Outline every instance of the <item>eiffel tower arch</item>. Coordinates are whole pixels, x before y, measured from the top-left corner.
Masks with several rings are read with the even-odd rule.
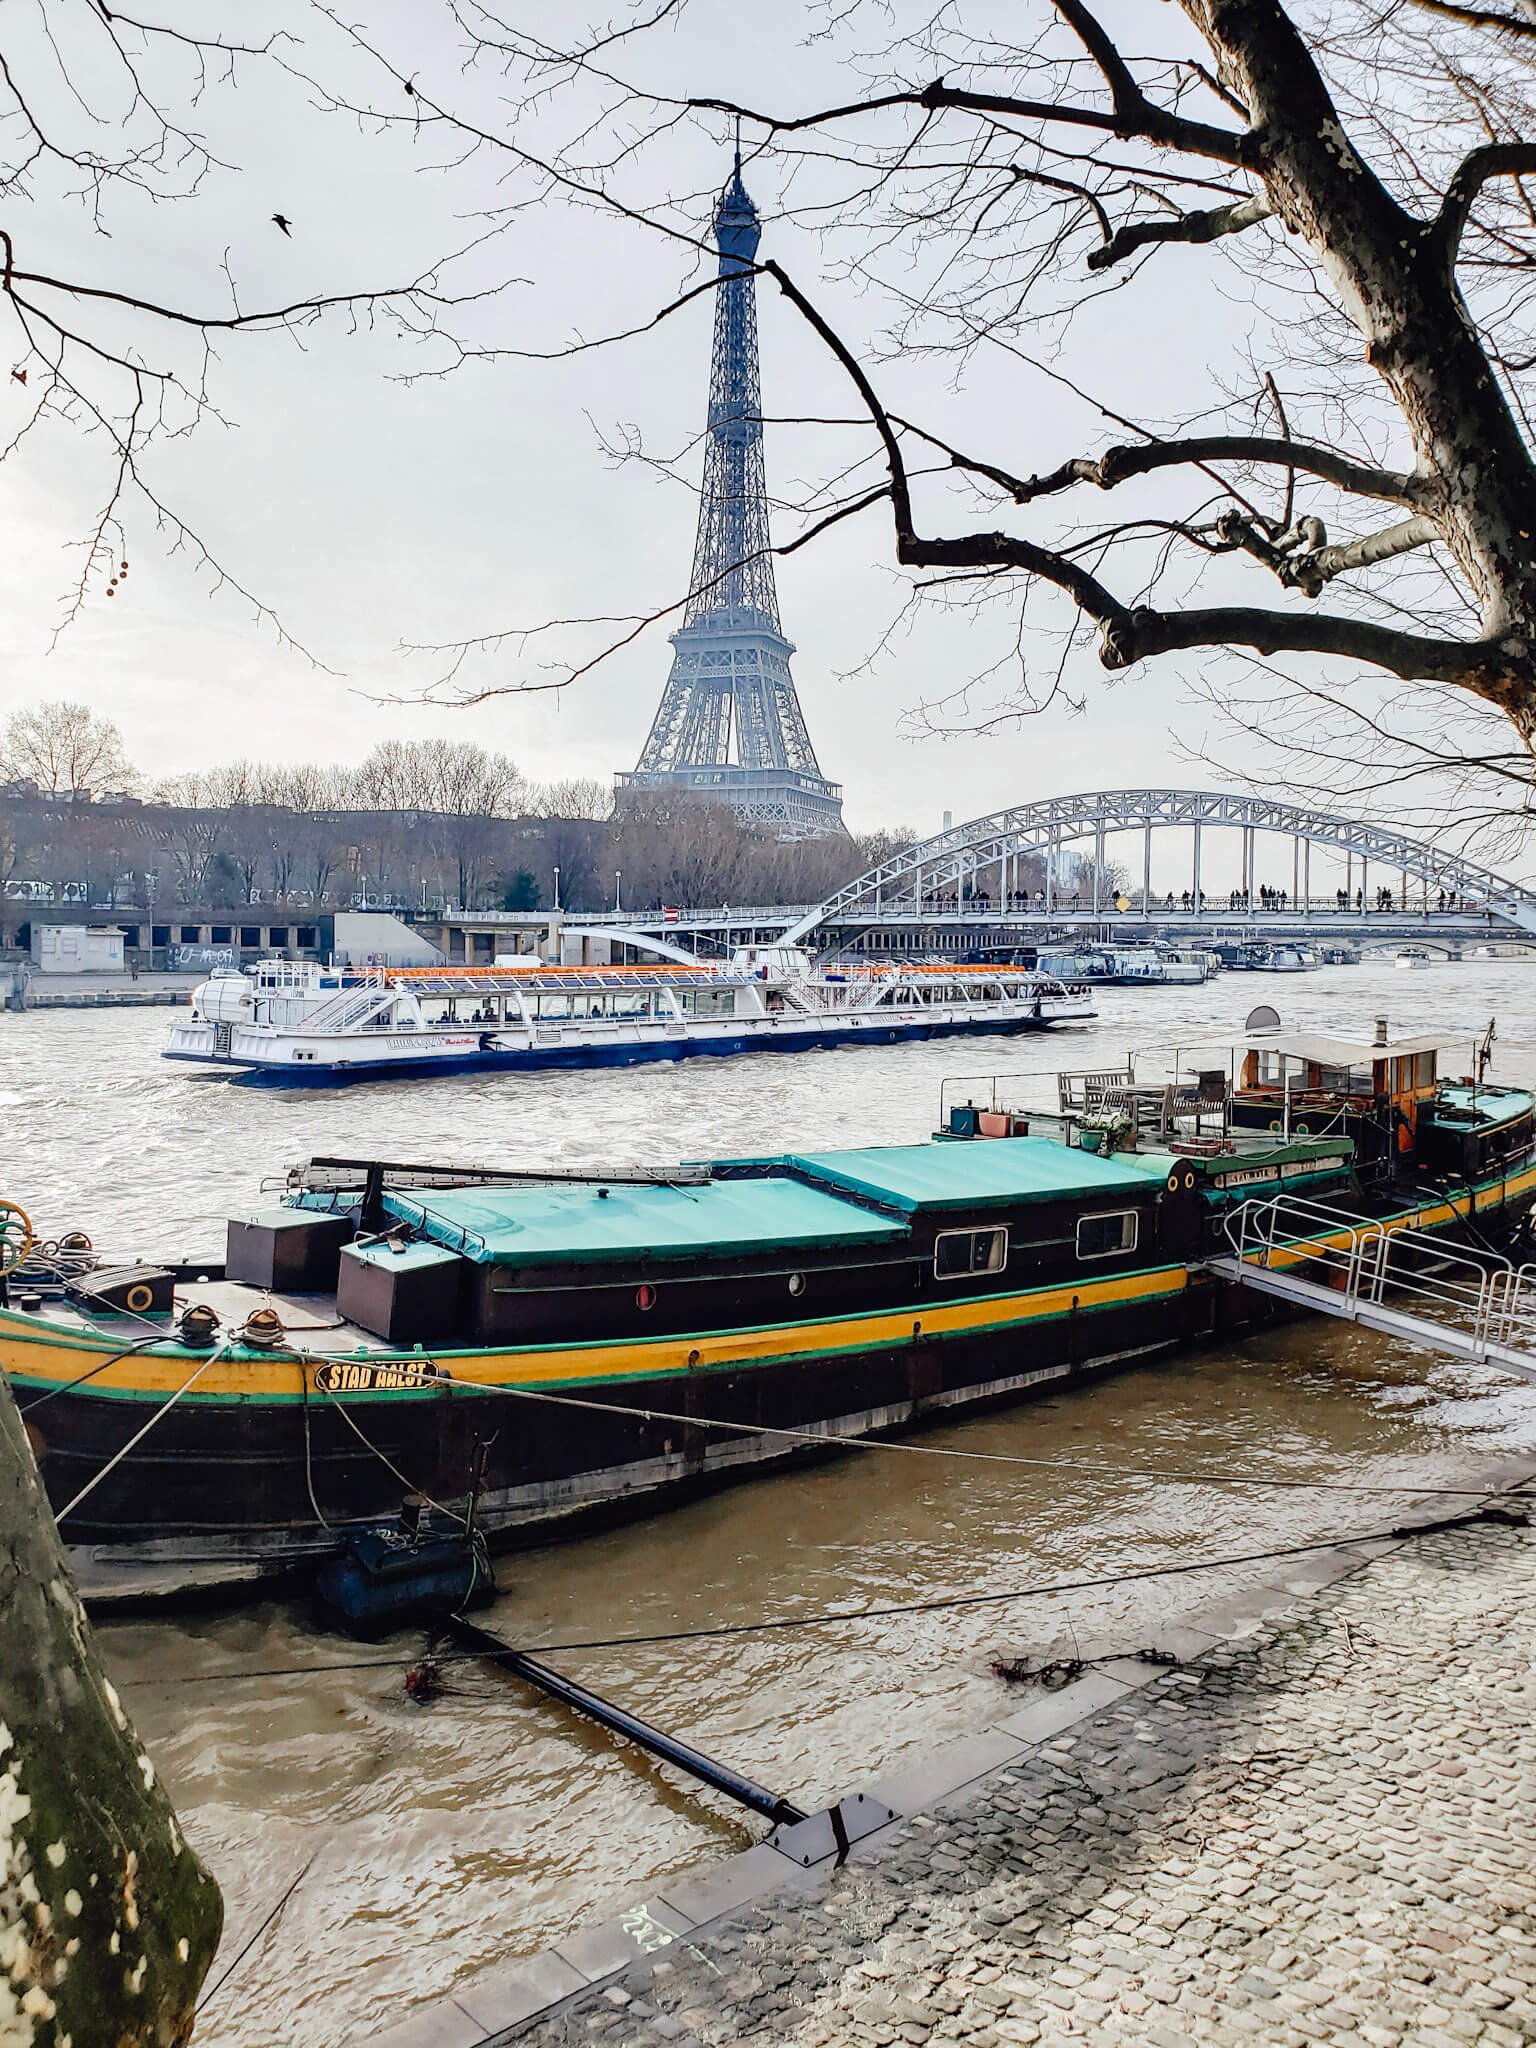
[[[680,628],[671,636],[674,656],[665,691],[635,771],[616,777],[620,798],[666,789],[726,804],[744,821],[791,839],[842,832],[841,787],[822,776],[789,668],[794,649],[781,627],[769,539],[753,262],[760,238],[759,216],[742,182],[739,153],[714,223],[719,264],[704,477],[688,602]]]

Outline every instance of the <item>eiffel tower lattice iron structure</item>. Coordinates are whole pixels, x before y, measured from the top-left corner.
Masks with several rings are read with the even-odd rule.
[[[729,805],[742,820],[794,838],[842,832],[841,789],[821,774],[788,664],[794,649],[781,629],[769,537],[753,262],[760,239],[760,218],[743,184],[739,153],[714,223],[719,265],[702,499],[688,600],[664,694],[635,772],[617,777],[620,796],[667,788]]]

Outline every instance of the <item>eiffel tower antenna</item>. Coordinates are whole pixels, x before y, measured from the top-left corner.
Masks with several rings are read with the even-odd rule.
[[[691,581],[682,624],[672,638],[674,658],[660,705],[635,772],[617,778],[620,796],[667,788],[728,805],[744,820],[791,839],[843,831],[840,787],[821,775],[788,665],[794,649],[781,629],[771,551],[763,457],[754,264],[761,232],[758,213],[742,182],[739,117],[733,170],[714,219],[719,265],[704,475]]]

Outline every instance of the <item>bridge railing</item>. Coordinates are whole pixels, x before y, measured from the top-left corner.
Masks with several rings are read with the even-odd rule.
[[[781,924],[805,915],[819,906],[814,904],[800,903],[785,905],[760,905],[680,906],[676,918],[664,918],[663,912],[655,908],[633,911],[570,912],[565,914],[586,924],[643,927],[659,926],[663,923],[771,925]]]

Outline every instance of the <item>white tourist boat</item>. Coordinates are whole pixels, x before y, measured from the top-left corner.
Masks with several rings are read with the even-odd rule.
[[[1423,970],[1433,966],[1433,956],[1426,948],[1415,946],[1402,948],[1397,954],[1394,963],[1398,969]]]
[[[786,1051],[975,1034],[1023,1032],[1093,1016],[1090,992],[1034,970],[922,964],[819,969],[803,951],[746,948],[728,964],[553,967],[538,963],[361,970],[277,959],[212,976],[193,991],[190,1014],[171,1025],[164,1056],[302,1082],[412,1071],[600,1066],[768,1050]]]

